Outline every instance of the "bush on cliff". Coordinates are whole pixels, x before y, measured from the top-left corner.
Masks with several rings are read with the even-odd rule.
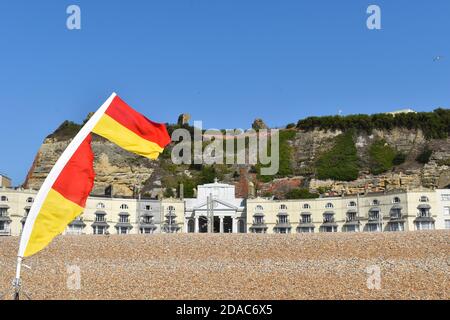
[[[387,171],[391,169],[394,165],[394,159],[396,159],[397,153],[394,149],[387,144],[385,140],[378,140],[371,145],[369,149],[370,165],[370,169],[371,173],[375,174],[379,174]]]
[[[416,161],[420,162],[418,163],[426,164],[428,163],[430,159],[432,154],[432,150],[427,147],[425,147],[423,151],[417,156]]]
[[[60,141],[72,139],[78,133],[82,126],[82,125],[76,123],[71,121],[66,120],[51,134],[46,138],[53,138]]]
[[[309,189],[305,188],[300,188],[298,189],[293,189],[286,193],[286,199],[307,199],[318,198],[319,196],[319,194],[309,192]]]
[[[345,131],[352,129],[369,133],[374,129],[389,130],[394,128],[421,129],[427,139],[443,139],[450,135],[450,109],[444,109],[440,108],[430,112],[420,112],[400,113],[395,115],[389,114],[375,114],[371,115],[359,114],[344,116],[325,116],[319,117],[315,116],[306,118],[298,121],[297,128],[304,130],[312,130],[316,129],[329,130],[340,130]]]
[[[317,177],[322,180],[329,179],[344,181],[350,181],[358,179],[358,162],[357,149],[356,149],[353,137],[353,132],[350,131],[337,137],[334,147],[319,158],[317,162]]]

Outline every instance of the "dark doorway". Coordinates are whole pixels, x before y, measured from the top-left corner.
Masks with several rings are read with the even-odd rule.
[[[220,231],[220,218],[218,216],[214,216],[214,233],[219,233]]]
[[[225,216],[223,220],[224,228],[224,233],[231,233],[233,232],[232,227],[232,218],[229,216]]]
[[[188,224],[188,232],[190,233],[194,233],[195,231],[195,223],[193,219],[189,219]]]
[[[202,216],[200,217],[199,218],[199,233],[207,233],[208,231],[208,221],[206,217]]]

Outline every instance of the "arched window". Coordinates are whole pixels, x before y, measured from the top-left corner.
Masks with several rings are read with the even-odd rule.
[[[420,198],[420,202],[429,202],[429,200],[427,196],[421,196]]]
[[[128,210],[128,205],[126,204],[121,204],[120,207],[120,209],[124,210]]]
[[[380,203],[378,199],[374,199],[372,202],[372,205],[379,205]]]
[[[263,207],[261,205],[257,205],[255,209],[255,211],[260,212],[264,211],[263,210]]]
[[[96,208],[99,209],[104,209],[105,207],[104,203],[101,203],[101,202],[97,204]]]
[[[35,200],[31,197],[28,197],[26,201],[27,203],[31,203]]]
[[[350,201],[348,205],[348,207],[356,207],[356,202],[354,201]]]
[[[312,207],[308,204],[307,203],[303,204],[303,209],[309,209]]]
[[[327,203],[325,207],[325,208],[330,209],[330,208],[334,208],[334,205],[331,203]]]
[[[8,200],[9,199],[5,196],[1,196],[0,198],[0,202],[1,201],[7,202]]]
[[[399,197],[394,197],[393,199],[393,203],[400,203],[401,201]]]
[[[144,208],[146,211],[151,211],[152,209],[153,208],[149,205],[145,205]]]
[[[281,204],[280,206],[280,210],[287,210],[287,206],[285,204]]]

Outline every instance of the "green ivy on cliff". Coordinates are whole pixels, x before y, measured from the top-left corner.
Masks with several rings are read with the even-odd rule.
[[[322,155],[318,160],[316,165],[317,169],[317,177],[322,180],[329,179],[344,181],[349,181],[356,180],[359,172],[357,151],[353,136],[353,131],[349,131],[336,137],[335,145],[327,152]]]
[[[276,178],[280,178],[289,176],[293,174],[293,170],[291,162],[292,156],[292,147],[289,143],[296,137],[296,131],[288,129],[289,130],[279,130],[279,169],[277,174],[273,175],[261,175],[261,164],[259,163],[254,167],[256,167],[258,179],[263,182],[269,182]],[[270,156],[271,144],[271,138],[268,141],[268,153]]]
[[[369,148],[370,165],[370,169],[371,173],[376,174],[380,174],[389,170],[394,166],[394,161],[397,157],[397,153],[392,147],[387,144],[385,140],[378,140],[373,143]]]

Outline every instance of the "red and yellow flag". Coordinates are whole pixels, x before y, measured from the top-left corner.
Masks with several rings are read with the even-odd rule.
[[[95,176],[93,165],[94,156],[91,147],[91,136],[90,133],[81,144],[67,163],[50,189],[34,222],[33,228],[27,245],[24,253],[24,257],[29,256],[39,251],[49,244],[55,236],[63,232],[67,225],[83,212],[87,198],[92,189]]]
[[[115,94],[112,94],[106,102],[93,115],[73,139],[56,163],[45,180],[37,195],[28,215],[21,238],[18,255],[18,262],[24,257],[30,256],[46,247],[54,237],[63,232],[67,225],[83,212],[87,198],[92,190],[95,174],[93,167],[94,156],[91,147],[91,133],[93,132],[113,142],[127,150],[151,159],[156,159],[170,141],[165,125],[151,121],[144,116],[134,110]],[[16,279],[20,277],[20,263],[18,264]]]
[[[153,122],[134,110],[123,101],[117,95],[93,129],[93,132],[115,143],[124,149],[151,159],[156,159],[170,141],[165,125]]]

